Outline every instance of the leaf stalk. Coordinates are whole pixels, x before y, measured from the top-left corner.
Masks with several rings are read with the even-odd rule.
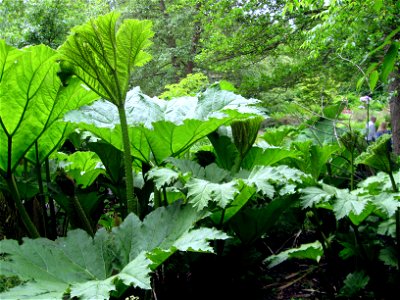
[[[29,234],[32,238],[36,238],[40,237],[40,235],[36,227],[32,221],[24,206],[20,197],[19,191],[15,181],[14,175],[12,174],[11,173],[9,177],[8,175],[7,182],[9,187],[18,211],[23,222]]]
[[[139,216],[140,214],[140,208],[137,197],[134,195],[133,180],[132,158],[131,154],[130,143],[126,113],[123,105],[118,105],[118,111],[119,115],[122,134],[124,153],[123,151],[124,162],[124,166],[126,186],[126,198],[128,213],[133,212]]]

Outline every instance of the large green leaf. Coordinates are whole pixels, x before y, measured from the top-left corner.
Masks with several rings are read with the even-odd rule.
[[[98,142],[88,143],[88,147],[99,156],[107,171],[106,175],[107,175],[115,185],[122,181],[123,175],[123,163],[122,152],[111,145],[111,144],[99,141]]]
[[[75,181],[78,186],[85,188],[91,185],[96,179],[100,174],[105,174],[106,172],[104,165],[101,163],[100,159],[96,153],[89,151],[82,152],[78,151],[70,155],[65,154],[60,152],[55,154],[53,157],[57,159],[59,167],[63,168],[67,174],[69,174]]]
[[[234,120],[248,117],[255,114],[263,114],[254,105],[260,102],[254,99],[246,99],[231,92],[218,90],[215,86],[194,97],[184,97],[173,99],[168,101],[150,97],[140,92],[139,88],[135,88],[128,93],[125,105],[131,142],[132,156],[149,163],[152,158],[158,166],[166,157],[177,156],[188,150],[192,145],[212,132],[222,125],[228,124]],[[123,151],[121,130],[117,108],[105,101],[97,101],[93,105],[84,107],[79,110],[68,113],[65,119],[70,122],[79,123],[79,127],[92,132],[96,135],[117,148]]]
[[[33,240],[31,239],[24,239],[24,243],[20,246],[15,240],[7,240],[1,241],[1,252],[6,254],[7,259],[0,262],[1,267],[0,272],[4,275],[13,275],[17,276],[23,280],[27,280],[27,283],[1,295],[6,298],[12,296],[21,299],[30,299],[29,297],[40,299],[61,299],[63,295],[67,290],[69,286],[75,283],[85,282],[95,280],[103,280],[111,275],[112,267],[112,254],[106,245],[108,237],[104,231],[99,231],[93,240],[83,231],[80,230],[70,231],[66,238],[60,238],[55,241],[51,241],[43,238]],[[99,299],[106,299],[104,296]]]
[[[110,292],[117,289],[116,283],[119,279],[126,285],[131,285],[145,289],[151,289],[149,273],[177,251],[213,252],[208,240],[229,238],[226,234],[211,228],[194,228],[197,221],[204,217],[204,212],[198,212],[190,206],[181,206],[176,204],[165,208],[159,208],[148,215],[142,223],[135,214],[130,214],[118,228],[114,228],[112,232],[108,232],[103,229],[99,230],[93,239],[82,230],[75,230],[69,231],[68,236],[52,241],[42,238],[33,240],[27,239],[19,246],[17,241],[7,240],[0,241],[0,251],[2,255],[0,262],[0,274],[8,276],[14,275],[27,282],[0,295],[1,299],[61,299],[65,293],[69,293],[73,297],[80,297],[84,299],[109,299]]]
[[[235,209],[231,210],[231,213],[236,212],[248,201],[250,196],[255,192],[247,189],[244,194],[241,194],[243,190],[243,184],[250,188],[255,188],[256,192],[265,195],[272,199],[275,195],[275,191],[280,187],[282,192],[281,195],[290,194],[294,192],[290,189],[285,189],[281,187],[289,184],[301,182],[306,175],[300,171],[286,166],[270,167],[258,166],[250,172],[244,171],[236,174],[237,178],[234,178],[225,183],[216,183],[212,182],[205,177],[205,179],[192,178],[185,186],[188,190],[187,194],[190,202],[200,209],[208,205],[209,201],[215,201],[218,206],[222,208],[230,208],[236,198],[239,202],[235,205],[241,204]]]
[[[357,196],[345,189],[344,190],[336,189],[336,200],[333,206],[333,210],[335,215],[338,220],[346,216],[349,216],[350,213],[354,213],[356,215],[360,215],[366,206],[367,202],[367,199]]]
[[[343,134],[344,134],[345,130],[337,125],[337,122],[334,120],[321,118],[316,121],[310,122],[312,126],[310,126],[303,130],[301,134],[299,135],[298,140],[312,140],[316,144],[332,144],[337,143],[337,139]]]
[[[260,208],[256,207],[247,208],[234,215],[234,216],[230,221],[230,226],[235,232],[242,242],[246,243],[250,243],[256,240],[271,229],[281,217],[283,212],[292,206],[297,201],[290,196],[276,198],[266,205]]]
[[[378,140],[367,148],[367,150],[357,157],[355,161],[356,164],[364,164],[389,174],[393,171],[393,168],[395,160],[394,156],[391,150],[390,145],[391,136],[386,134],[378,138]]]
[[[356,295],[360,293],[360,291],[364,289],[367,285],[370,280],[370,277],[363,271],[359,271],[357,272],[351,273],[347,275],[344,281],[344,286],[340,289],[339,294],[341,296],[348,298],[356,297]]]
[[[181,159],[171,158],[173,157],[166,159],[166,162],[170,163],[174,166],[173,167],[178,169],[183,174],[189,174],[193,177],[204,179],[205,179],[206,173],[205,168],[196,162],[192,160]],[[222,178],[221,181],[223,180]]]
[[[111,12],[94,20],[91,20],[85,24],[77,26],[72,29],[72,33],[64,44],[60,47],[60,56],[64,63],[65,68],[76,75],[100,96],[119,106],[123,106],[131,77],[134,66],[140,66],[150,60],[151,56],[143,50],[151,45],[150,39],[154,34],[151,30],[152,23],[147,20],[142,21],[136,20],[125,20],[120,24],[118,21],[120,13]]]
[[[259,191],[268,196],[273,196],[274,191],[271,187],[271,184],[278,185],[287,185],[291,183],[299,183],[309,176],[300,170],[288,167],[289,166],[281,165],[276,167],[266,166],[262,166],[258,165],[250,172],[245,170],[237,174],[238,177],[243,178],[246,183],[250,185],[255,185]]]
[[[261,165],[268,166],[273,165],[284,159],[289,158],[298,158],[302,155],[300,151],[290,150],[274,147],[264,149],[259,147],[252,147],[251,149],[243,161],[242,166],[247,169],[251,169],[257,165]]]
[[[89,103],[97,97],[94,93],[89,92],[77,79],[71,80],[67,87],[63,87],[57,75],[58,65],[55,60],[55,51],[43,45],[29,47],[22,50],[11,50],[1,42],[3,51],[1,60],[3,64],[3,72],[0,83],[0,122],[1,126],[0,135],[0,145],[2,150],[0,154],[0,169],[4,171],[14,169],[25,154],[39,138],[43,135],[46,130],[54,130],[54,142],[52,146],[39,149],[39,157],[41,161],[57,147],[57,141],[61,140],[59,133],[63,133],[62,125],[56,125],[56,130],[51,126],[68,111]],[[30,159],[35,158],[36,153],[29,154]],[[8,52],[3,50],[8,48]]]
[[[391,218],[400,207],[400,201],[397,199],[400,199],[400,193],[393,193],[389,194],[389,193],[384,192],[380,194],[375,196],[374,195],[373,202],[379,210],[383,212],[387,217]]]
[[[212,221],[216,224],[226,223],[239,212],[252,197],[256,194],[256,190],[254,187],[246,185],[243,181],[239,181],[238,188],[237,186],[238,191],[235,195],[233,200],[228,206],[228,207],[223,210],[219,210],[213,213],[210,217]]]
[[[381,78],[383,82],[387,82],[388,77],[389,75],[392,71],[395,65],[397,56],[398,56],[398,52],[400,47],[400,43],[398,42],[393,42],[390,46],[385,56],[382,64],[381,77]]]
[[[304,142],[294,142],[292,145],[293,148],[299,152],[302,152],[302,155],[299,155],[299,159],[294,161],[295,165],[301,170],[312,175],[316,179],[318,179],[322,171],[333,154],[339,150],[339,146],[336,144],[330,144],[318,145],[312,144],[312,141],[308,140]]]
[[[225,208],[234,198],[237,191],[236,182],[220,183],[214,183],[206,180],[200,179],[195,179],[190,180],[187,184],[189,202],[191,203],[200,210],[201,210],[208,205],[208,202],[212,201],[216,202],[219,207]]]
[[[226,135],[220,135],[218,131],[216,131],[211,133],[207,136],[211,143],[212,143],[213,149],[216,155],[216,163],[223,168],[227,170],[231,170],[235,164],[237,159],[239,159],[239,154],[237,149],[235,145],[232,140],[232,138]]]
[[[40,164],[52,153],[59,148],[68,136],[74,129],[74,124],[68,123],[58,120],[48,127],[38,139],[37,141],[38,149],[34,146],[29,149],[25,156],[25,158],[36,164],[38,158]]]
[[[0,107],[1,125],[0,138],[2,150],[0,156],[0,168],[4,170],[8,168],[13,169],[28,149],[32,146],[34,142],[41,134],[46,125],[52,110],[54,109],[55,99],[61,82],[56,77],[57,66],[54,60],[55,51],[45,46],[36,46],[25,49],[21,54],[11,67],[6,71],[0,82]],[[7,158],[9,154],[11,158],[8,164]],[[10,64],[6,62],[6,66]]]
[[[320,242],[318,241],[312,243],[304,244],[297,248],[289,249],[275,255],[272,255],[264,261],[268,264],[268,268],[272,268],[285,261],[292,258],[303,259],[311,259],[319,262],[323,254],[323,248]]]
[[[214,229],[204,228],[193,229],[196,222],[205,216],[204,212],[199,212],[190,206],[180,206],[176,204],[165,207],[159,208],[150,214],[141,222],[137,216],[132,214],[127,218],[121,226],[113,230],[119,263],[123,265],[139,254],[143,250],[147,252],[152,261],[152,268],[155,268],[171,255],[178,250],[187,251],[214,252],[207,241],[213,239],[226,239],[228,236],[224,233]]]
[[[379,194],[382,192],[389,192],[393,191],[393,187],[390,181],[389,175],[387,173],[381,172],[377,172],[377,174],[373,176],[370,176],[364,180],[358,183],[358,186],[368,191],[369,194]],[[394,172],[393,176],[397,185],[400,185],[400,171],[396,172]]]
[[[251,186],[253,185],[257,188],[257,192],[260,192],[270,198],[274,198],[275,189],[273,185],[267,180],[271,178],[271,176],[270,176],[275,169],[271,168],[268,168],[257,166],[248,176],[245,180],[246,183]]]
[[[174,170],[168,168],[164,168],[154,167],[147,174],[148,178],[152,179],[158,189],[162,188],[165,185],[170,185],[176,181],[178,180],[180,174]]]
[[[266,128],[264,133],[262,137],[269,145],[278,146],[282,146],[289,140],[294,136],[295,136],[298,129],[293,126],[286,125],[282,125],[276,128]]]
[[[301,202],[303,208],[312,207],[315,205],[319,204],[319,203],[328,201],[329,199],[333,197],[333,195],[324,190],[317,187],[307,187],[301,190],[302,193],[301,200]]]
[[[4,76],[8,76],[8,72],[12,71],[11,65],[12,67],[18,58],[23,52],[18,50],[15,48],[11,46],[6,44],[5,40],[1,39],[0,40],[0,82]]]

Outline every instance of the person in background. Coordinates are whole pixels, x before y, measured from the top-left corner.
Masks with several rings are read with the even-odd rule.
[[[382,122],[379,126],[379,127],[376,133],[376,139],[380,137],[381,135],[386,134],[391,134],[391,131],[387,129],[387,124],[386,122]]]
[[[376,118],[375,116],[371,116],[369,122],[368,121],[366,128],[367,126],[367,137],[366,135],[367,142],[370,142],[375,141],[376,133],[376,128],[375,126]]]

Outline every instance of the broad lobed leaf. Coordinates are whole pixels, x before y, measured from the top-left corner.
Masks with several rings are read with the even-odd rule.
[[[209,244],[209,240],[229,238],[225,233],[211,228],[201,228],[193,229],[197,221],[204,217],[204,214],[187,205],[174,204],[168,207],[159,208],[148,215],[142,223],[135,214],[130,214],[121,225],[111,232],[107,232],[103,229],[99,230],[93,239],[85,232],[81,230],[75,230],[69,231],[68,236],[52,241],[42,238],[33,240],[26,238],[20,246],[15,240],[6,240],[0,241],[0,251],[3,257],[0,261],[0,274],[8,276],[15,275],[28,282],[0,295],[0,297],[32,298],[61,299],[65,293],[85,299],[108,299],[111,291],[116,289],[116,279],[121,280],[127,285],[131,285],[145,289],[151,289],[150,273],[176,251],[187,251],[214,252]]]
[[[261,111],[254,106],[259,101],[244,98],[231,92],[219,90],[214,87],[195,97],[184,97],[173,99],[168,101],[150,97],[140,92],[140,88],[135,88],[128,92],[125,104],[131,142],[132,155],[141,160],[148,162],[153,158],[158,166],[166,157],[176,156],[186,151],[196,142],[222,126],[228,124],[236,119],[245,118],[255,114],[262,115]],[[81,129],[88,130],[109,143],[122,150],[122,136],[120,132],[119,117],[117,108],[111,104],[101,99],[90,106],[83,107],[79,110],[68,113],[64,119],[69,122],[78,123]]]
[[[2,43],[1,59],[4,69],[0,84],[0,118],[1,122],[0,137],[0,147],[5,150],[0,152],[0,170],[13,170],[25,154],[31,149],[27,157],[32,160],[36,160],[36,153],[31,148],[35,142],[45,134],[44,140],[52,139],[50,146],[39,147],[39,160],[43,161],[57,146],[62,141],[65,125],[55,123],[68,111],[90,103],[99,96],[91,92],[76,79],[71,80],[66,87],[62,86],[61,82],[57,74],[59,67],[56,61],[56,52],[48,47],[42,45],[28,47],[22,50],[12,49]],[[10,155],[10,161],[7,160]]]
[[[65,43],[60,47],[60,57],[64,63],[65,67],[71,71],[100,96],[118,106],[123,106],[134,66],[140,66],[150,60],[151,56],[143,50],[151,45],[150,39],[154,34],[151,30],[152,23],[147,20],[124,20],[120,26],[119,23],[120,13],[112,12],[91,20],[85,24],[77,26],[72,29],[73,34],[70,35]]]

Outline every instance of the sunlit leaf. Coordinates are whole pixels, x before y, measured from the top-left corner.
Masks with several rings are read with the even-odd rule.
[[[348,215],[352,212],[356,215],[360,215],[365,208],[368,201],[364,198],[357,197],[357,196],[352,194],[347,190],[341,190],[337,189],[336,195],[336,199],[333,205],[333,209],[336,217],[338,220],[343,218]]]
[[[150,97],[140,92],[139,88],[135,88],[129,92],[125,104],[131,142],[132,155],[141,160],[148,162],[153,159],[158,166],[165,158],[177,156],[186,151],[195,143],[217,129],[222,125],[228,124],[234,120],[263,113],[254,106],[260,101],[252,99],[246,99],[231,92],[218,90],[214,87],[194,97],[184,97],[168,100],[168,101]],[[80,128],[91,131],[96,135],[117,148],[123,150],[122,138],[117,108],[105,101],[97,101],[93,105],[84,107],[78,111],[70,112],[65,119],[70,122],[79,123]]]
[[[199,210],[201,210],[207,206],[210,201],[214,202],[219,206],[223,208],[227,206],[234,198],[234,197],[237,192],[236,182],[232,182],[224,183],[220,184],[201,179],[192,179],[185,185],[188,189],[188,193],[189,203],[192,203]]]
[[[165,185],[168,185],[176,181],[179,177],[179,173],[171,169],[167,168],[159,168],[155,167],[150,170],[147,174],[148,178],[153,179],[157,188],[159,189]]]
[[[66,173],[70,175],[76,182],[78,186],[85,188],[91,185],[96,179],[100,174],[105,174],[106,170],[100,159],[96,153],[88,151],[83,152],[81,151],[77,151],[70,155],[62,153],[58,153],[54,156],[58,161],[58,165],[64,169]]]
[[[112,12],[94,19],[93,19],[82,25],[77,26],[72,29],[72,33],[64,44],[60,48],[60,57],[63,62],[63,66],[71,71],[100,96],[117,105],[122,107],[125,100],[129,85],[129,81],[134,67],[142,65],[152,57],[143,50],[151,45],[150,39],[154,34],[151,30],[151,22],[147,20],[125,20],[119,23],[120,13]]]
[[[379,78],[379,74],[377,70],[376,70],[372,72],[369,77],[369,87],[371,92],[373,92],[374,91]]]
[[[395,214],[396,210],[400,208],[400,201],[398,200],[400,197],[400,193],[390,193],[390,194],[385,192],[375,196],[374,197],[373,203],[390,218],[391,217]]]
[[[0,169],[5,171],[8,169],[13,170],[25,154],[46,131],[50,130],[43,139],[47,140],[52,136],[54,140],[50,146],[42,148],[39,144],[39,160],[41,161],[57,148],[58,143],[63,139],[62,135],[63,131],[60,124],[56,125],[56,129],[49,128],[68,111],[89,103],[96,99],[97,95],[89,91],[76,79],[71,81],[69,85],[63,87],[57,74],[59,67],[56,61],[56,52],[48,47],[40,45],[11,51],[9,47],[4,47],[9,50],[3,52],[1,59],[4,69],[0,84],[0,118],[1,122],[0,139],[0,146],[4,151],[0,151]],[[35,157],[36,152],[30,152],[29,156],[32,161]],[[3,40],[0,48],[4,49]]]
[[[304,208],[311,207],[322,202],[324,202],[332,198],[332,194],[330,194],[323,190],[317,187],[307,187],[301,190],[302,195],[300,199],[301,199],[301,203]]]

